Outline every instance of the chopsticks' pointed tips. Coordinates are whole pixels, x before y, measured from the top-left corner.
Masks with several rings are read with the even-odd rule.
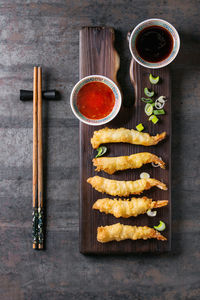
[[[40,203],[40,206],[38,208],[38,228],[37,226],[38,232],[38,249],[43,249],[44,233],[44,221],[43,223],[44,217],[44,213],[43,209]]]

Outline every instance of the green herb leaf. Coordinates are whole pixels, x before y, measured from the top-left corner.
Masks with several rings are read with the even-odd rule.
[[[97,149],[97,153],[98,152],[96,156],[95,155],[96,158],[102,156],[106,153],[107,149],[107,147],[105,146],[101,146]]]

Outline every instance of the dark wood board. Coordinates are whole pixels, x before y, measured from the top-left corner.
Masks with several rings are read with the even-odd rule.
[[[104,126],[89,126],[80,122],[80,252],[86,254],[100,254],[156,252],[162,252],[169,251],[171,247],[171,186],[170,182],[171,174],[171,100],[170,77],[169,68],[167,67],[157,70],[151,70],[143,67],[132,60],[130,67],[130,75],[135,91],[135,103],[130,107],[126,107],[122,105],[119,115],[112,121]],[[152,177],[160,180],[167,184],[169,191],[164,191],[154,188],[142,194],[157,200],[169,200],[169,206],[163,208],[157,209],[157,217],[151,218],[146,215],[141,215],[136,218],[125,219],[121,218],[117,219],[111,215],[108,215],[92,210],[92,206],[95,201],[106,196],[96,191],[86,182],[87,178],[92,176],[97,175],[118,180],[136,180],[143,171],[148,172]],[[94,131],[105,127],[116,128],[123,127],[133,129],[141,122],[145,125],[145,131],[153,135],[163,131],[167,131],[167,139],[159,144],[152,147],[124,144],[108,144],[108,156],[113,156],[128,155],[139,152],[148,151],[162,157],[167,165],[166,171],[159,168],[154,168],[150,165],[145,165],[141,169],[124,171],[111,175],[102,172],[96,173],[92,164],[92,160],[96,153],[92,148],[90,141]],[[116,82],[116,76],[119,65],[119,58],[113,46],[114,38],[114,31],[112,28],[92,27],[83,27],[80,32],[80,78],[94,74],[105,75]],[[167,243],[155,240],[146,240],[113,242],[102,244],[97,241],[96,236],[98,226],[110,225],[119,222],[125,224],[142,226],[146,225],[152,227],[158,224],[160,219],[166,223],[167,227],[163,234],[168,239]],[[153,89],[158,96],[165,95],[168,100],[165,106],[166,115],[161,117],[161,121],[156,125],[148,121],[148,117],[144,114],[144,103],[139,100],[144,94],[143,90],[146,86]],[[159,75],[161,79],[160,83],[151,87],[148,77],[150,72],[154,75]]]

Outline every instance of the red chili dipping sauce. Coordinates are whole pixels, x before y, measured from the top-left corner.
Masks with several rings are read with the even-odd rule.
[[[115,97],[113,91],[105,84],[101,82],[92,82],[85,84],[79,91],[77,95],[77,106],[81,114],[90,119],[101,119],[109,115],[111,112],[114,106],[115,102]]]

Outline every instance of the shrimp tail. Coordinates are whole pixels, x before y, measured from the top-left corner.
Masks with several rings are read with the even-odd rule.
[[[169,205],[168,204],[168,200],[161,200],[157,201],[153,201],[151,204],[151,209],[155,208],[159,208],[165,206]]]
[[[157,164],[158,165],[163,169],[165,169],[165,164],[162,159],[159,158],[155,155],[153,155],[153,163]]]
[[[166,136],[166,132],[162,132],[161,134],[157,134],[157,135],[153,137],[154,141],[154,145],[158,144],[158,143],[164,139],[165,139]]]

